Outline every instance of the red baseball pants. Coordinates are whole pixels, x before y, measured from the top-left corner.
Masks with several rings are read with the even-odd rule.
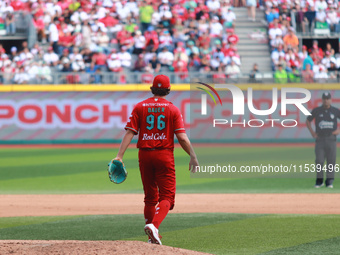
[[[175,166],[174,159],[174,155],[172,150],[165,149],[161,150],[147,150],[139,149],[139,166],[145,195],[144,200],[145,206],[156,206],[158,202],[165,200],[169,201],[170,205],[170,210],[172,210],[174,206],[175,199],[176,185]]]

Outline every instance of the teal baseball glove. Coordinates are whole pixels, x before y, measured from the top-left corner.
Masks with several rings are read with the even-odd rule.
[[[127,177],[127,172],[123,162],[114,159],[110,161],[108,165],[108,173],[110,181],[115,183],[118,184],[124,182]]]

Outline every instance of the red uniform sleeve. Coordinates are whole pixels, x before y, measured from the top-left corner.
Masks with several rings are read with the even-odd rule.
[[[174,111],[173,120],[174,133],[185,133],[185,130],[182,116],[178,108],[174,106],[173,107]]]
[[[132,112],[128,122],[125,127],[125,130],[129,130],[128,129],[133,131],[135,135],[138,134],[139,128],[140,128],[139,123],[140,116],[139,115],[139,109],[138,105],[136,105]]]

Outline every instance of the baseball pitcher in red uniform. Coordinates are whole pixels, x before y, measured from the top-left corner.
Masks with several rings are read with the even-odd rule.
[[[164,98],[170,93],[170,81],[168,77],[164,75],[159,75],[154,78],[151,90],[154,96],[138,103],[133,110],[130,119],[125,128],[126,132],[119,149],[116,159],[122,161],[123,156],[131,141],[134,135],[139,135],[138,139],[137,148],[139,148],[139,165],[144,192],[144,202],[145,232],[149,237],[149,242],[162,245],[158,231],[158,229],[161,223],[165,218],[168,212],[174,208],[176,185],[174,154],[174,134],[175,134],[181,146],[190,156],[189,171],[195,172],[198,165],[198,160],[184,129],[183,120],[179,109]]]

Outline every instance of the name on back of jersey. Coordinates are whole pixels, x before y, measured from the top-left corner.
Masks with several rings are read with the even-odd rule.
[[[165,134],[163,133],[161,134],[157,133],[154,133],[150,134],[143,134],[143,139],[141,140],[165,140],[167,139]]]
[[[165,110],[165,108],[163,107],[149,107],[148,109],[148,113],[158,113],[166,111]]]

